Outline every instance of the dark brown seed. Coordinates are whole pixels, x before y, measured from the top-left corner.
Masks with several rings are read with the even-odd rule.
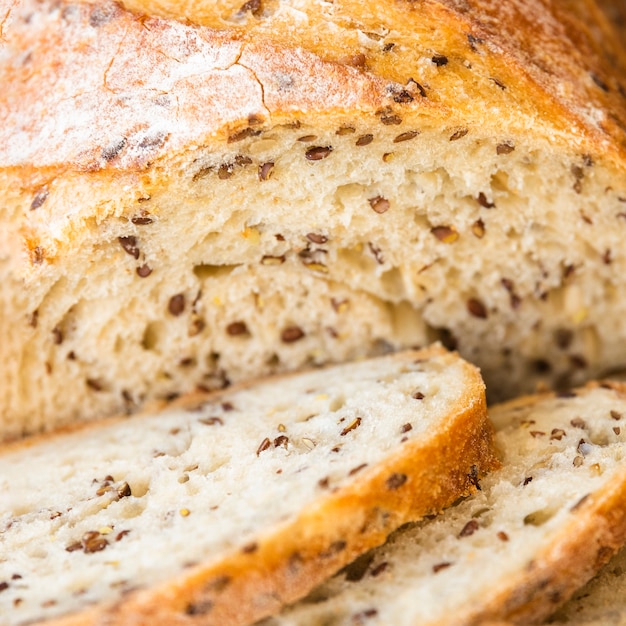
[[[503,531],[498,531],[497,535],[496,535],[501,541],[505,541],[503,542],[509,541],[509,538],[507,534]]]
[[[9,583],[5,581],[1,581],[0,584],[0,592],[4,591],[9,588]]]
[[[34,310],[30,315],[28,318],[28,325],[33,328],[37,328],[38,324],[38,318],[39,314],[38,310]]]
[[[146,264],[136,268],[136,272],[139,277],[143,278],[147,277],[151,274],[153,270]]]
[[[484,222],[480,219],[473,223],[471,228],[473,233],[476,237],[480,239],[484,236],[485,232],[485,227]]]
[[[465,525],[459,533],[459,537],[463,537],[470,536],[476,532],[479,528],[479,523],[475,520],[469,520]]]
[[[260,181],[265,181],[269,179],[272,175],[274,167],[274,162],[267,162],[259,166],[258,173],[258,177]]]
[[[515,146],[513,144],[506,142],[505,142],[498,144],[496,147],[496,152],[498,155],[502,155],[509,154],[515,150]]]
[[[220,417],[214,416],[211,417],[198,419],[199,423],[201,423],[205,425],[222,425],[224,424],[223,420]]]
[[[137,245],[137,240],[135,236],[126,236],[122,237],[118,237],[119,243],[126,253],[132,256],[138,260],[140,253],[139,247]]]
[[[434,64],[439,67],[444,66],[448,63],[448,58],[444,55],[438,54],[434,54],[431,60]]]
[[[268,449],[271,445],[271,443],[270,439],[266,437],[261,443],[257,449],[256,454],[258,456],[264,451]]]
[[[233,336],[238,336],[248,334],[247,325],[242,321],[236,321],[231,323],[226,327],[226,331],[228,335]]]
[[[622,418],[622,414],[619,412],[615,410],[611,410],[610,413],[611,418],[615,420],[619,420]]]
[[[321,488],[325,489],[329,487],[329,479],[328,477],[324,477],[318,481],[318,486]]]
[[[542,431],[538,431],[534,430],[529,433],[533,438],[536,438],[541,437],[546,435],[546,433]]]
[[[366,134],[361,136],[355,141],[356,145],[360,147],[363,146],[369,145],[373,140],[373,135],[371,134]]]
[[[320,557],[327,558],[337,554],[343,551],[347,547],[347,542],[343,540],[337,540],[329,545],[328,549],[320,553]]]
[[[90,389],[94,391],[99,392],[103,390],[103,386],[101,382],[98,380],[88,378],[90,379],[86,379],[86,384]]]
[[[90,531],[85,533],[81,539],[83,550],[86,554],[102,551],[108,546],[108,540],[96,531]]]
[[[250,554],[254,553],[258,551],[259,547],[258,543],[254,542],[250,542],[242,547],[241,551],[246,554]]]
[[[459,238],[459,234],[453,227],[447,226],[436,226],[431,229],[431,233],[440,241],[444,243],[453,243]]]
[[[506,85],[499,80],[499,79],[492,77],[488,78],[501,89],[504,90],[506,89]]]
[[[64,337],[62,329],[58,325],[53,328],[52,332],[53,338],[53,343],[56,345],[60,345],[63,341]]]
[[[119,532],[115,537],[115,541],[118,542],[124,537],[130,533],[131,531],[127,529]]]
[[[357,428],[361,425],[362,420],[360,417],[356,417],[352,422],[341,431],[340,436],[344,436],[346,435]]]
[[[477,197],[477,201],[482,207],[487,208],[493,208],[496,206],[494,202],[489,202],[486,196],[483,192],[480,192]]]
[[[128,483],[127,482],[123,482],[120,486],[118,486],[116,490],[117,494],[120,499],[126,497],[131,496],[132,494],[131,489]]]
[[[383,573],[388,567],[389,566],[388,562],[381,562],[381,563],[372,569],[371,574],[372,577],[376,577]]]
[[[306,236],[307,239],[313,243],[320,244],[320,245],[326,243],[329,239],[324,235],[316,233],[308,233]]]
[[[531,482],[532,482],[533,479],[531,475],[530,477],[525,477],[523,482],[523,486],[525,486]]]
[[[473,316],[481,319],[485,319],[489,316],[486,308],[484,304],[479,300],[475,298],[470,298],[467,302],[467,309],[469,313]]]
[[[621,428],[619,427],[613,427],[613,431],[616,435],[620,435],[621,431]]]
[[[386,485],[389,490],[395,490],[399,488],[406,483],[407,479],[407,475],[400,473],[392,473],[386,481]]]
[[[239,14],[242,15],[247,12],[249,12],[256,16],[257,16],[260,11],[262,7],[261,0],[249,0],[244,4],[242,5],[239,11]]]
[[[324,159],[329,156],[333,149],[331,146],[316,146],[308,149],[305,154],[305,158],[310,161],[316,161]]]
[[[583,429],[587,428],[586,427],[586,422],[581,418],[580,417],[576,417],[570,421],[570,423],[573,427]]]
[[[82,546],[81,542],[75,542],[69,545],[64,549],[69,552],[73,552],[78,550],[82,550],[83,546]]]
[[[417,391],[413,393],[412,396],[414,399],[421,400],[425,397],[423,393],[419,391]]]
[[[412,425],[409,423],[405,423],[401,428],[401,433],[405,433],[411,431],[412,429]]]
[[[47,199],[49,195],[49,190],[45,187],[43,187],[37,191],[34,196],[30,206],[30,210],[35,210],[39,208],[44,204]]]
[[[435,564],[432,569],[434,573],[438,573],[438,572],[451,566],[453,564],[449,562],[443,562],[441,563]]]
[[[183,293],[177,294],[171,297],[168,304],[168,310],[172,316],[180,316],[184,312],[185,306],[185,297]]]
[[[212,610],[213,606],[213,602],[206,600],[201,602],[188,604],[185,609],[185,614],[190,616],[197,615],[204,615],[208,613]]]
[[[385,125],[399,125],[402,123],[402,119],[398,116],[393,114],[384,114],[380,117],[380,121]]]
[[[377,214],[382,214],[389,210],[390,206],[390,201],[381,196],[376,196],[368,200],[371,207]]]
[[[256,130],[249,127],[236,132],[228,137],[228,143],[232,143],[240,141],[253,136],[257,136],[261,134],[261,130]]]
[[[218,169],[218,178],[221,180],[226,180],[230,178],[233,174],[233,164],[222,164]]]
[[[590,75],[594,83],[601,89],[606,92],[610,91],[609,90],[609,87],[605,81],[599,76],[595,73],[590,71]]]
[[[348,472],[348,476],[352,476],[356,474],[362,470],[368,465],[366,462],[355,467]]]
[[[305,335],[304,331],[300,327],[296,326],[291,326],[284,329],[281,334],[281,340],[285,343],[292,343],[302,339]]]
[[[559,328],[554,333],[554,340],[556,344],[561,350],[565,350],[569,348],[572,342],[574,337],[574,333],[569,329]]]
[[[275,438],[273,443],[276,448],[280,446],[282,446],[286,449],[288,445],[289,441],[288,437],[284,435],[279,435],[279,436]]]
[[[101,158],[107,161],[114,159],[123,149],[127,143],[127,138],[122,138],[122,139],[110,144],[101,150]]]
[[[148,225],[152,223],[153,222],[153,218],[149,217],[147,213],[143,212],[142,215],[131,218],[131,222],[135,225]]]
[[[398,143],[410,140],[416,137],[419,133],[418,131],[412,130],[414,131],[409,131],[402,133],[398,135],[394,138],[393,143]]]
[[[378,615],[378,610],[374,608],[371,608],[352,615],[352,622],[357,625],[362,624],[364,619],[372,618]]]
[[[468,134],[468,129],[460,129],[456,131],[450,136],[449,141],[455,141],[460,139]]]
[[[551,431],[550,441],[551,440],[558,440],[560,441],[566,434],[566,432],[562,429],[556,428]]]

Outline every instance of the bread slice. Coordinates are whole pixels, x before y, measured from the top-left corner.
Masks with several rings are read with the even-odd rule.
[[[3,17],[0,71],[0,122],[0,438],[139,407],[148,400],[247,378],[443,340],[481,368],[493,396],[509,396],[543,383],[562,386],[626,364],[621,299],[626,279],[626,103],[626,63],[617,37],[592,0],[536,1],[530,10],[527,0],[388,2],[369,0],[270,0],[203,2],[128,0],[126,10],[113,2],[77,3],[66,0],[21,0]]]
[[[368,553],[279,617],[262,622],[264,626],[430,625],[475,626],[501,622],[520,626],[541,622],[582,585],[626,542],[626,385],[600,382],[567,394],[530,397],[492,408],[490,414],[496,425],[496,444],[502,455],[502,468],[480,481],[481,490],[437,517],[396,532],[386,545]]]
[[[601,571],[597,576],[581,589],[577,591],[569,601],[545,622],[551,624],[571,626],[626,626],[626,550],[622,549]]]
[[[380,543],[398,524],[436,512],[474,489],[479,477],[498,463],[491,449],[492,427],[486,416],[484,386],[477,369],[439,347],[260,382],[181,401],[160,412],[102,422],[72,432],[11,444],[0,451],[0,625],[5,626],[46,622],[57,624],[196,624],[225,626],[248,623],[278,610],[282,603],[297,599],[359,554]]]

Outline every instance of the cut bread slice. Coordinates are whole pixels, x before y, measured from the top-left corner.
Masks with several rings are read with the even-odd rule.
[[[429,349],[259,382],[215,395],[183,400],[161,412],[97,423],[77,431],[13,443],[0,451],[0,625],[8,626],[50,620],[57,624],[243,624],[275,612],[283,602],[295,600],[362,552],[384,541],[389,532],[408,520],[434,513],[475,488],[478,478],[497,463],[491,449],[492,427],[486,416],[484,386],[476,368],[435,345]]]
[[[545,622],[551,624],[565,626],[626,626],[626,550],[623,549],[605,566],[597,576],[586,585],[575,593],[571,600],[562,607]]]
[[[537,623],[550,614],[580,587],[619,549],[626,539],[626,386],[614,383],[591,385],[567,394],[530,397],[492,408],[491,415],[496,425],[496,444],[501,451],[503,466],[480,482],[481,490],[437,517],[397,531],[385,546],[369,552],[279,617],[262,622],[266,626],[430,625],[475,626],[500,622],[518,625]]]
[[[534,391],[537,384],[568,386],[626,365],[622,294],[626,287],[626,60],[613,31],[592,0],[545,1],[513,0],[431,0],[422,2],[365,0],[222,0],[218,1],[132,0],[123,3],[62,0],[21,0],[1,16],[0,85],[12,85],[0,95],[0,439],[136,408],[146,401],[271,373],[427,345],[437,338],[479,366],[494,398]]]

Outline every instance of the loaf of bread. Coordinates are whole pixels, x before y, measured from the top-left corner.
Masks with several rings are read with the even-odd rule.
[[[0,64],[0,100],[0,437],[8,438],[118,411],[133,411],[147,401],[261,375],[443,341],[480,366],[494,399],[544,385],[560,387],[626,365],[623,293],[626,286],[626,61],[614,31],[592,0],[429,0],[424,2],[364,0],[227,0],[212,2],[130,0],[126,3],[22,0],[3,14]]]
[[[437,517],[397,531],[385,546],[369,552],[280,616],[262,622],[263,626],[432,626],[436,625],[479,626],[498,623],[522,626],[540,623],[589,579],[626,542],[626,385],[618,383],[591,385],[566,394],[529,397],[490,409],[490,414],[496,425],[496,444],[502,455],[502,468],[488,475],[480,483],[481,490]]]
[[[50,435],[5,445],[0,451],[0,625],[11,626],[44,622],[60,626],[95,624],[170,626],[196,624],[222,626],[246,624],[277,611],[283,602],[294,601],[364,551],[380,543],[400,524],[436,512],[474,490],[480,477],[498,464],[491,447],[493,429],[486,415],[484,387],[477,369],[437,346],[427,351],[406,353],[269,380],[181,400],[162,411],[90,424],[68,433]]]

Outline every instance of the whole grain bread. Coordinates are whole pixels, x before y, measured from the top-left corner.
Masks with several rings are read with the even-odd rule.
[[[0,153],[0,437],[8,438],[110,413],[135,410],[145,402],[198,388],[209,389],[257,375],[443,341],[480,366],[493,397],[507,397],[540,384],[562,386],[626,364],[622,298],[626,277],[626,122],[624,54],[609,23],[591,0],[441,0],[437,1],[277,0],[186,2],[130,0],[126,3],[21,0],[1,12],[0,85]]]
[[[274,618],[262,622],[264,626],[388,626],[432,626],[436,625],[475,626],[500,623],[519,626],[540,623],[595,574],[626,541],[626,385],[619,383],[596,383],[566,394],[528,397],[489,409],[496,426],[495,442],[501,453],[503,467],[481,480],[480,491],[435,517],[396,531],[387,544],[361,557],[302,601]],[[566,616],[577,624],[571,609]],[[615,609],[623,605],[621,598],[616,599]],[[605,615],[613,613],[608,604]]]
[[[283,603],[297,599],[359,554],[380,543],[400,524],[438,511],[474,489],[481,475],[498,464],[491,448],[492,427],[487,418],[483,384],[477,369],[439,347],[274,379],[181,400],[159,411],[95,423],[70,431],[8,444],[0,450],[0,625],[5,626],[39,623],[53,625],[243,625],[277,611]]]

